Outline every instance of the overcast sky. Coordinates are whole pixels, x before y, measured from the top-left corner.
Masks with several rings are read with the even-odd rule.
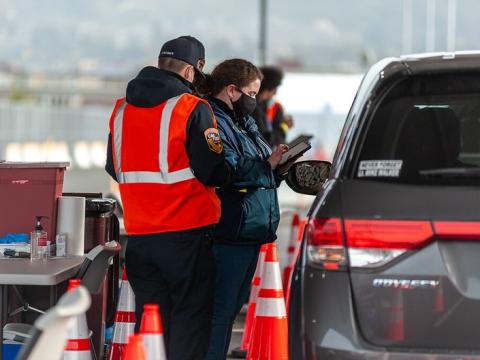
[[[186,34],[197,36],[207,47],[207,65],[211,66],[222,59],[236,56],[258,61],[259,0],[176,0],[172,1],[150,0],[0,0],[0,61],[33,70],[68,71],[75,70],[114,74],[130,72],[147,63],[154,63],[161,44],[170,38]],[[268,62],[296,62],[308,68],[353,68],[360,66],[363,52],[374,60],[382,57],[399,55],[402,51],[402,0],[269,0],[268,35]],[[480,0],[457,0],[457,21],[456,50],[480,48],[478,36],[480,28],[478,19]],[[412,36],[413,52],[425,51],[426,0],[413,0],[414,6]],[[436,50],[446,50],[446,18],[447,0],[436,0]]]

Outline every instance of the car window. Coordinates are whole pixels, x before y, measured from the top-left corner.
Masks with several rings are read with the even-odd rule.
[[[480,76],[450,75],[434,76],[427,76],[406,80],[396,86],[377,108],[372,117],[361,148],[359,158],[355,167],[355,177],[361,179],[388,181],[422,183],[445,183],[460,184],[466,182],[480,183]]]

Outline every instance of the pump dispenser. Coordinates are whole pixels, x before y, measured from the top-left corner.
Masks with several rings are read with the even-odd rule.
[[[30,258],[33,260],[42,259],[46,259],[48,255],[48,249],[47,232],[43,228],[41,224],[41,219],[49,217],[43,216],[36,216],[36,223],[35,230],[30,233],[30,237],[31,241],[30,246],[31,253]]]

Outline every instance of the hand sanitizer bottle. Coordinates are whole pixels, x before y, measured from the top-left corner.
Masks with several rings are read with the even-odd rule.
[[[47,256],[48,247],[47,238],[47,232],[43,228],[41,224],[42,218],[48,218],[44,216],[36,216],[36,223],[35,230],[30,233],[30,238],[31,242],[30,247],[31,254],[30,255],[31,260],[45,259]]]

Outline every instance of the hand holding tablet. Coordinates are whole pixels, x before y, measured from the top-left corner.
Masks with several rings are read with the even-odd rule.
[[[281,160],[284,153],[288,151],[288,146],[284,144],[279,144],[275,150],[271,153],[267,161],[271,164],[270,165],[271,169],[276,169],[278,165]]]
[[[281,175],[286,173],[294,162],[300,157],[307,151],[311,148],[311,144],[307,140],[299,142],[289,149],[287,152],[283,153],[282,158],[279,163],[277,169],[277,173]]]

